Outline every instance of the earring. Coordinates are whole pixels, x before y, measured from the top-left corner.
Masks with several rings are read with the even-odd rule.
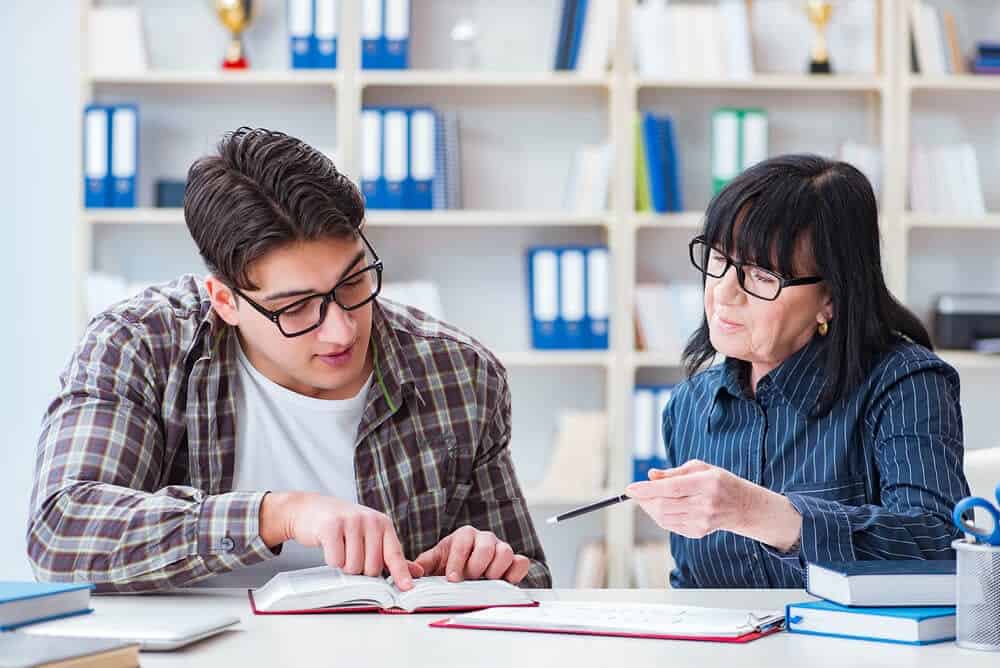
[[[829,330],[829,326],[827,322],[821,322],[818,326],[818,332],[820,336],[826,336]]]

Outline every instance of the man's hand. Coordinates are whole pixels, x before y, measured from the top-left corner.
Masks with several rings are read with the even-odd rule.
[[[390,519],[384,514],[363,506],[319,494],[300,492],[276,492],[265,495],[260,512],[260,536],[270,548],[288,540],[293,540],[305,546],[322,548],[326,564],[349,574],[381,575],[384,568],[388,570],[397,586],[404,591],[412,588],[412,577],[423,576],[423,569],[415,563],[407,561]]]
[[[531,563],[528,557],[521,555],[516,555],[510,545],[498,539],[491,531],[479,531],[468,525],[458,529],[442,540],[434,547],[420,554],[415,560],[415,564],[421,567],[425,575],[446,575],[449,581],[458,582],[464,579],[503,579],[516,585],[527,575]]]
[[[679,467],[667,470],[652,470],[649,474],[650,481],[633,483],[626,488],[626,493],[638,501],[640,506],[661,528],[689,538],[700,538],[719,530],[727,530],[773,546],[781,550],[786,550],[796,543],[801,533],[802,518],[786,497],[742,478],[724,469],[696,460],[691,460]]]

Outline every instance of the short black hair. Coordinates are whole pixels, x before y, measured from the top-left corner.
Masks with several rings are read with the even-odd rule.
[[[251,290],[257,289],[248,276],[251,265],[271,250],[293,242],[326,238],[356,236],[364,216],[364,200],[356,185],[340,172],[328,157],[299,139],[272,130],[241,127],[223,136],[217,147],[217,154],[199,158],[189,169],[184,200],[184,213],[187,226],[209,271],[230,287]]]
[[[814,265],[808,272],[821,276],[832,300],[833,318],[823,343],[826,384],[813,411],[822,416],[864,380],[876,358],[902,336],[932,350],[929,334],[919,319],[889,293],[882,270],[877,205],[869,180],[851,164],[808,154],[789,154],[762,161],[735,178],[714,197],[707,210],[703,233],[709,246],[790,277],[796,276],[794,262],[796,246],[804,242]],[[687,375],[693,375],[717,354],[710,340],[707,319],[688,341],[683,354]]]

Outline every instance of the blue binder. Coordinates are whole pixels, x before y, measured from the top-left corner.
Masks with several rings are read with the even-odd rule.
[[[554,69],[559,70],[567,70],[568,68],[570,46],[572,38],[572,34],[577,0],[562,0],[556,56]]]
[[[568,56],[567,69],[571,70],[575,70],[577,66],[578,58],[584,32],[585,21],[588,5],[588,0],[577,0],[577,6],[574,18],[573,31]]]
[[[112,185],[110,206],[120,208],[132,208],[136,206],[136,187],[138,166],[139,136],[138,107],[134,105],[115,105],[111,112],[111,157],[110,172]]]
[[[383,13],[383,24],[384,48],[382,66],[387,69],[407,69],[409,65],[410,0],[384,0]]]
[[[314,18],[313,5],[315,0],[288,0],[287,13],[291,65],[293,69],[308,69],[313,67]]]
[[[607,247],[595,247],[587,250],[586,255],[586,273],[587,287],[586,291],[587,309],[587,323],[588,327],[586,347],[592,349],[608,349],[609,340],[610,282],[609,252]]]
[[[88,208],[107,208],[111,202],[110,192],[111,114],[110,108],[100,105],[89,105],[84,109],[83,124],[83,139],[84,205]]]
[[[386,209],[403,209],[406,205],[406,185],[409,175],[408,113],[405,108],[394,107],[382,109],[382,172],[385,184],[383,204]]]
[[[338,0],[313,0],[314,6],[313,55],[312,67],[322,69],[335,69],[337,65],[338,23]]]
[[[383,69],[384,53],[385,45],[383,12],[384,8],[383,0],[363,0],[362,9],[362,24],[361,28],[362,40],[362,53],[361,57],[363,69]]]
[[[435,123],[435,152],[434,173],[432,185],[432,209],[439,210],[448,209],[448,181],[446,169],[447,161],[445,134],[445,122],[443,114],[435,111],[434,115]]]
[[[668,206],[666,180],[666,160],[662,133],[663,127],[652,113],[644,113],[643,118],[643,138],[645,146],[648,166],[650,193],[653,210],[659,213],[664,213],[670,210]]]
[[[672,212],[682,212],[684,207],[680,181],[680,166],[673,120],[668,115],[659,120],[662,127],[661,135],[664,139],[664,148],[666,173],[667,209]]]
[[[587,267],[586,256],[588,249],[584,247],[563,247],[559,253],[559,266],[560,314],[557,329],[562,349],[584,349],[588,348],[589,324],[587,313]]]
[[[385,187],[382,162],[383,158],[382,135],[382,114],[379,108],[366,107],[362,110],[361,121],[361,176],[362,190],[368,210],[385,208],[384,201],[384,191]]]
[[[534,247],[527,250],[529,311],[531,323],[531,331],[532,347],[536,349],[549,350],[561,348],[558,332],[559,306],[559,249],[551,247]]]
[[[433,206],[437,154],[436,147],[436,115],[431,108],[412,108],[408,112],[409,164],[405,205],[407,209],[422,210],[431,210]]]

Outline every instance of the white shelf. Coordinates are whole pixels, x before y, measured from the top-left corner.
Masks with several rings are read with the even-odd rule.
[[[640,368],[656,368],[667,369],[682,368],[681,351],[672,352],[654,351],[633,352],[629,359],[630,365],[633,370]]]
[[[540,368],[549,367],[608,367],[611,359],[608,351],[600,350],[568,350],[564,351],[530,351],[497,353],[497,356],[506,367],[536,367]]]
[[[973,230],[1000,229],[1000,214],[988,214],[984,216],[972,216],[933,214],[921,214],[909,213],[906,218],[906,225],[908,229],[954,229]]]
[[[606,226],[610,218],[610,214],[578,214],[558,211],[448,210],[415,211],[411,210],[368,210],[366,214],[367,223],[375,226],[456,227],[549,227]]]
[[[93,85],[186,85],[200,86],[204,85],[219,86],[336,86],[341,78],[335,70],[256,70],[250,69],[243,71],[237,70],[225,71],[220,69],[203,71],[169,70],[156,71],[152,70],[144,73],[113,75],[87,75],[84,80]]]
[[[946,362],[959,369],[975,369],[1000,370],[1000,354],[993,354],[964,350],[957,350],[939,349],[934,352]]]
[[[983,91],[1000,92],[1000,75],[961,75],[927,76],[915,75],[908,78],[908,83],[911,90],[942,91]]]
[[[150,224],[181,224],[185,222],[182,208],[136,208],[83,209],[82,218],[89,224],[141,225]]]
[[[610,218],[604,214],[576,214],[553,211],[495,211],[455,210],[451,211],[369,210],[366,214],[366,224],[376,227],[602,227],[607,225]],[[184,218],[181,208],[138,208],[123,209],[84,209],[82,218],[91,224],[184,224]]]
[[[776,75],[760,74],[748,79],[665,79],[641,77],[634,78],[634,85],[640,89],[695,89],[718,90],[766,90],[840,92],[846,91],[865,92],[881,92],[884,83],[882,78],[874,76],[822,75]]]
[[[592,88],[605,89],[609,87],[610,79],[605,76],[588,76],[570,72],[501,72],[450,70],[401,70],[397,71],[365,71],[359,75],[360,84],[365,87],[379,86],[386,87],[473,87],[540,88]]]
[[[693,231],[702,229],[705,214],[701,211],[691,211],[687,212],[662,214],[650,213],[638,213],[633,215],[633,225],[638,228],[669,229],[681,229]]]

